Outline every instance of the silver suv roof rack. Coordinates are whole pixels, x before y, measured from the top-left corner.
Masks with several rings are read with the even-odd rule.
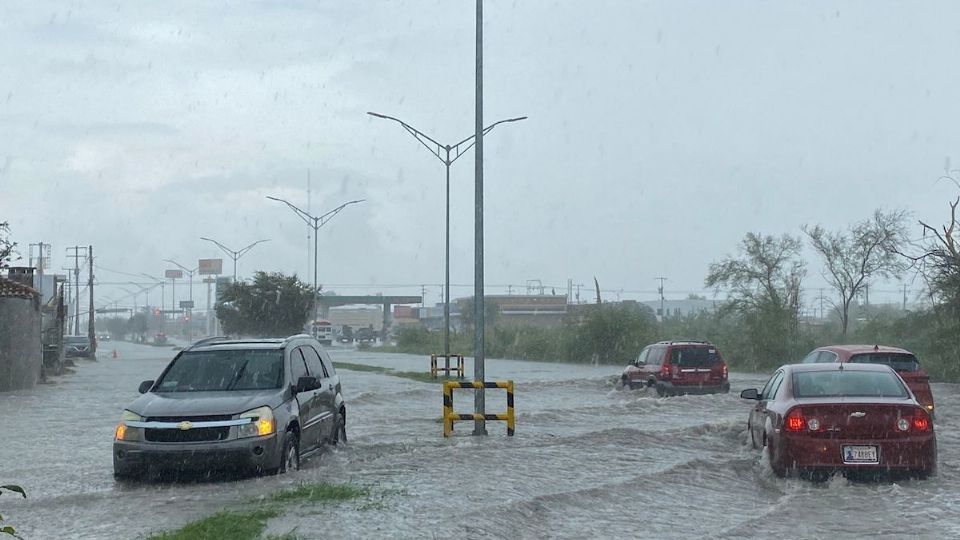
[[[188,350],[207,344],[214,341],[220,341],[230,339],[225,336],[213,336],[211,337],[203,338],[191,344],[187,347],[187,351]]]
[[[304,333],[289,336],[283,340],[284,345],[296,339],[311,339],[312,337],[311,335]]]

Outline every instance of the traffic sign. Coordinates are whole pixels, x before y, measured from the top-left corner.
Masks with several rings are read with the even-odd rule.
[[[198,271],[199,275],[218,275],[223,273],[222,271],[223,259],[199,259],[198,264]]]
[[[178,269],[166,269],[165,272],[165,277],[169,279],[181,279],[183,276],[183,271]]]
[[[181,309],[190,309],[194,308],[194,301],[190,300],[183,300],[179,302],[179,305]]]

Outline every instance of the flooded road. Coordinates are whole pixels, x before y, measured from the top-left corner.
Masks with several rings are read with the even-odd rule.
[[[21,484],[31,497],[25,501],[3,496],[0,511],[27,538],[135,538],[183,524],[301,482],[347,482],[370,487],[375,500],[317,507],[295,506],[269,524],[268,535],[295,531],[300,538],[443,538],[722,538],[747,537],[819,538],[947,538],[960,536],[960,385],[933,385],[938,408],[939,475],[928,481],[853,483],[839,477],[822,484],[773,477],[761,454],[749,448],[744,425],[750,404],[737,398],[741,389],[762,386],[766,376],[732,373],[730,395],[658,398],[645,391],[616,391],[612,385],[619,368],[489,360],[486,367],[488,380],[511,378],[516,382],[517,433],[506,438],[504,422],[489,422],[487,438],[470,437],[471,425],[458,422],[454,438],[442,438],[440,386],[374,372],[339,370],[348,406],[350,443],[305,462],[303,471],[284,476],[196,483],[118,484],[112,477],[111,449],[113,429],[124,406],[136,396],[140,380],[154,378],[175,353],[170,349],[119,343],[105,343],[98,362],[79,361],[75,373],[29,391],[0,394],[0,482]],[[335,361],[395,368],[401,371],[428,371],[428,358],[333,349]],[[487,399],[488,412],[505,410],[504,392],[490,389]],[[472,391],[457,390],[453,399],[459,412],[472,409]],[[120,358],[109,357],[115,347]]]

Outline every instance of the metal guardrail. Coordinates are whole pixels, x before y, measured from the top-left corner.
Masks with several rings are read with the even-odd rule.
[[[464,364],[464,355],[453,355],[431,354],[431,365],[430,372],[432,378],[438,378],[438,373],[443,370],[448,378],[451,371],[456,371],[458,375],[458,378],[463,378],[465,373]],[[457,359],[457,363],[456,367],[448,366],[438,367],[438,360],[441,359]]]
[[[479,381],[467,382],[458,382],[452,381],[444,383],[443,394],[443,436],[448,438],[453,431],[453,424],[457,421],[472,421],[476,420],[507,421],[507,436],[513,436],[515,432],[514,391],[514,384],[512,380],[498,381],[483,382]],[[484,414],[466,414],[456,413],[453,409],[453,389],[462,389],[501,388],[506,390],[507,400],[507,409],[506,413]]]

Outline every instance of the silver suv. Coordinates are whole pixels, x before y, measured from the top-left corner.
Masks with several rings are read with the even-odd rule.
[[[200,471],[225,468],[273,472],[282,472],[299,468],[301,458],[319,450],[325,445],[346,441],[346,409],[339,380],[329,355],[313,337],[303,334],[281,339],[243,339],[211,338],[200,341],[177,354],[156,380],[145,381],[139,386],[142,395],[126,408],[116,429],[113,450],[114,474],[118,477],[137,477],[164,468]]]

